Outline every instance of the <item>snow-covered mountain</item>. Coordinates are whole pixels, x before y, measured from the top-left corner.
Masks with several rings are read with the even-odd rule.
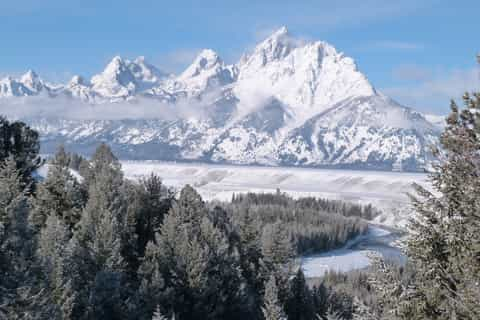
[[[20,79],[6,78],[0,81],[0,97],[8,98],[43,95],[49,99],[64,99],[85,102],[84,106],[75,104],[76,108],[93,108],[104,114],[105,106],[115,103],[159,116],[131,119],[115,114],[114,120],[68,118],[61,115],[38,117],[25,119],[42,134],[44,152],[52,152],[61,141],[71,149],[89,154],[100,141],[107,141],[122,158],[211,161],[244,164],[316,166],[332,166],[361,168],[421,170],[430,159],[429,148],[436,141],[440,128],[428,121],[421,113],[400,105],[377,91],[357,68],[353,59],[344,55],[329,44],[321,41],[308,42],[293,38],[284,26],[262,42],[233,65],[226,64],[216,52],[208,49],[201,51],[190,66],[178,76],[165,73],[148,63],[141,57],[131,61],[116,56],[103,71],[88,80],[76,75],[67,85],[52,85],[39,78],[34,72],[29,72]]]

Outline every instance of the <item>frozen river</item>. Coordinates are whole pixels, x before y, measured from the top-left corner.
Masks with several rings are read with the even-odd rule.
[[[346,272],[357,269],[362,269],[368,267],[371,263],[371,255],[381,254],[385,259],[399,263],[404,263],[405,259],[399,248],[393,244],[400,236],[396,231],[388,230],[382,227],[370,225],[367,234],[356,238],[340,249],[332,250],[321,254],[306,256],[301,259],[301,265],[306,277],[311,278],[323,276],[326,271],[337,271]]]

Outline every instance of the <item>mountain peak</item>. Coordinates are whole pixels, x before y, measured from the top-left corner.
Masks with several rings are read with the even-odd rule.
[[[211,67],[217,64],[222,64],[223,62],[222,60],[214,50],[210,49],[203,49],[197,56],[194,62],[194,64],[195,64],[201,67],[202,69],[206,69]]]
[[[138,82],[144,84],[143,89],[149,88],[153,85],[158,83],[161,79],[167,77],[167,74],[163,72],[148,62],[146,60],[144,56],[139,56],[132,62],[128,62],[128,67],[130,71]]]
[[[281,27],[273,32],[268,38],[277,38],[287,36],[289,35],[289,31],[287,27],[285,26],[281,26]]]
[[[223,62],[216,52],[210,49],[203,49],[197,56],[192,64],[181,74],[179,78],[190,78],[198,76],[206,70],[213,69],[223,66]]]
[[[83,77],[79,75],[74,75],[69,82],[69,86],[81,85],[85,85],[85,81]]]
[[[112,58],[112,59],[107,65],[103,72],[104,73],[113,74],[117,73],[122,70],[121,69],[125,67],[125,63],[123,59],[119,56],[118,55]]]
[[[20,80],[21,82],[32,81],[39,78],[36,72],[30,69],[23,75],[22,76]]]
[[[254,57],[258,62],[263,65],[271,61],[281,59],[289,54],[293,48],[295,48],[298,41],[291,37],[289,33],[287,28],[284,26],[275,31],[268,37],[256,46],[253,53],[250,57]]]
[[[37,92],[41,90],[43,86],[42,82],[37,74],[37,73],[30,69],[20,78],[20,81],[25,87],[33,92]]]

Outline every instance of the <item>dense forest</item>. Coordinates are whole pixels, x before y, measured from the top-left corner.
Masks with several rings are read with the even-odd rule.
[[[480,319],[480,201],[480,95],[466,96],[464,110],[452,102],[452,111],[439,148],[434,150],[440,161],[431,175],[433,191],[416,186],[417,193],[412,198],[416,212],[406,250],[408,258],[405,266],[391,265],[378,257],[372,269],[348,274],[327,273],[323,278],[308,282],[294,262],[296,255],[332,249],[367,230],[366,221],[376,215],[375,208],[313,198],[293,199],[279,191],[275,194],[235,194],[230,202],[205,202],[193,187],[187,185],[177,192],[165,186],[160,177],[153,175],[139,181],[124,179],[120,163],[107,145],[101,144],[90,160],[67,153],[62,146],[49,162],[48,174],[44,180],[36,179],[36,171],[43,162],[39,156],[38,134],[23,123],[0,119],[0,319],[271,319]]]

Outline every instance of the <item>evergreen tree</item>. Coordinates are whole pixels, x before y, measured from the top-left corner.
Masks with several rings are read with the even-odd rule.
[[[408,255],[417,272],[413,287],[413,294],[407,295],[408,303],[416,306],[416,317],[427,319],[480,319],[480,286],[480,264],[478,258],[480,254],[480,204],[478,197],[480,187],[480,94],[472,96],[466,94],[464,98],[466,108],[461,111],[453,101],[451,105],[452,112],[448,118],[445,131],[441,137],[441,148],[434,151],[442,161],[431,175],[433,192],[417,185],[417,196],[412,198],[417,214],[411,225],[412,235],[408,243]]]
[[[267,282],[265,288],[264,301],[264,305],[262,309],[265,320],[286,320],[287,318],[279,301],[278,296],[278,291],[275,278],[272,274]]]
[[[38,133],[24,123],[19,121],[11,122],[0,116],[0,162],[5,160],[10,156],[12,156],[25,186],[33,184],[32,174],[41,164],[41,160],[39,156],[40,144],[39,145]]]
[[[157,304],[157,307],[153,315],[152,320],[168,320],[161,312],[160,308]]]
[[[237,247],[239,248],[240,262],[242,274],[247,283],[248,294],[251,298],[252,301],[250,306],[246,305],[245,308],[250,308],[254,310],[256,314],[260,315],[261,311],[260,307],[262,303],[262,293],[264,288],[265,276],[262,270],[262,254],[261,237],[262,233],[261,229],[261,224],[258,217],[243,209],[236,225],[237,241],[238,242]]]
[[[68,166],[68,157],[64,149],[60,147],[55,156],[51,164],[49,164],[49,170],[45,181],[38,185],[33,203],[33,209],[31,217],[32,224],[39,230],[45,226],[45,221],[49,215],[55,215],[65,223],[71,232],[80,219],[81,211],[85,203],[85,197],[81,186],[77,178],[72,175]]]
[[[315,314],[321,319],[325,318],[327,314],[328,310],[328,297],[329,293],[323,281],[317,286],[314,286],[314,287],[312,291],[312,297]]]
[[[122,254],[126,230],[125,223],[127,206],[123,190],[123,176],[119,163],[106,146],[102,144],[96,153],[92,169],[94,173],[90,178],[88,200],[74,235],[69,244],[68,251],[61,260],[62,269],[60,283],[66,289],[72,288],[72,292],[64,292],[58,295],[63,298],[62,309],[75,314],[75,319],[87,318],[92,319],[124,319],[127,309],[126,302],[129,288],[125,275],[126,266]]]
[[[0,308],[8,319],[20,318],[29,312],[30,305],[31,301],[28,300],[30,293],[34,294],[31,286],[34,280],[30,271],[33,258],[34,245],[31,230],[28,223],[29,206],[26,193],[28,189],[24,184],[21,171],[17,169],[17,163],[11,155],[0,164],[0,284]]]
[[[138,193],[139,209],[135,218],[135,232],[138,236],[138,247],[139,255],[143,256],[147,243],[151,241],[155,241],[155,233],[159,231],[165,215],[166,215],[171,207],[173,199],[173,194],[164,186],[160,177],[152,173],[149,177],[140,181],[139,189]]]
[[[182,190],[178,203],[173,204],[172,208],[164,221],[156,240],[156,244],[150,243],[140,270],[148,281],[142,288],[143,292],[153,292],[155,296],[159,297],[160,301],[152,301],[146,298],[147,304],[150,309],[159,303],[163,306],[174,311],[180,318],[191,319],[240,319],[244,313],[241,307],[244,303],[244,292],[241,286],[242,280],[239,268],[239,256],[231,246],[226,235],[211,222],[206,206],[193,188],[187,186]],[[155,280],[157,270],[162,276],[165,287],[165,296],[155,294],[163,284]]]
[[[285,303],[288,296],[288,280],[290,276],[292,267],[292,262],[295,255],[292,242],[288,231],[280,221],[276,221],[275,223],[265,226],[262,236],[262,252],[263,256],[262,260],[263,264],[262,272],[268,277],[271,273],[275,276],[279,292],[279,298],[282,303]]]
[[[299,268],[295,276],[291,281],[288,299],[287,300],[285,309],[289,319],[302,320],[312,320],[316,319],[314,307],[312,294],[306,283],[305,278],[303,272],[301,268]]]

